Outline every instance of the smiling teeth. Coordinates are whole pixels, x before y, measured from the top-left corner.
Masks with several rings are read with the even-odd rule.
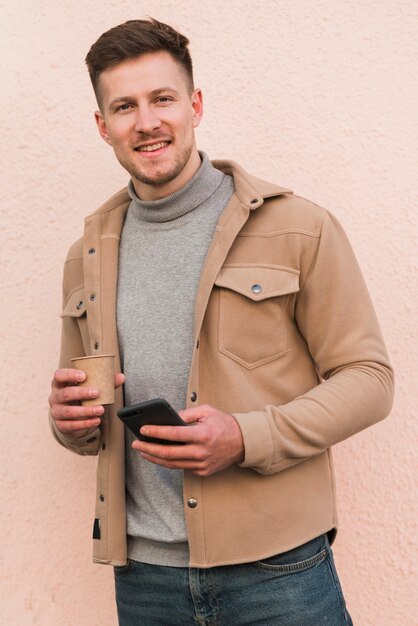
[[[166,146],[170,142],[162,142],[155,144],[146,146],[138,147],[137,149],[138,151],[142,151],[149,152],[157,150]]]

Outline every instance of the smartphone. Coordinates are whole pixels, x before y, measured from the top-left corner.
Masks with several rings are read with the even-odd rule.
[[[148,424],[155,425],[162,425],[185,426],[187,425],[170,405],[167,401],[161,398],[157,398],[143,402],[120,409],[117,413],[118,416],[137,438],[143,441],[168,445],[183,445],[185,442],[172,441],[144,436],[139,432],[141,427]]]

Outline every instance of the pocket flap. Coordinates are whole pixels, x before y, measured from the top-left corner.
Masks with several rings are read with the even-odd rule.
[[[84,287],[78,287],[71,292],[61,314],[61,317],[81,317],[86,311],[86,305],[85,300]]]
[[[220,271],[215,282],[217,286],[226,288],[239,293],[255,301],[263,300],[272,297],[279,296],[299,291],[299,271],[294,269],[280,266],[266,265],[262,266],[256,265],[252,266],[232,265],[226,265]]]

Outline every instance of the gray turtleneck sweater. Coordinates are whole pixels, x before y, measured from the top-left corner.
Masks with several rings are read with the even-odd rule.
[[[162,396],[177,410],[185,409],[187,385],[193,347],[193,323],[195,299],[202,269],[218,218],[234,192],[232,178],[213,168],[207,156],[201,152],[202,164],[194,177],[180,190],[161,200],[147,202],[139,200],[131,182],[128,189],[132,201],[128,210],[121,237],[117,299],[117,326],[123,370],[126,376],[124,402],[128,405]],[[183,472],[154,465],[143,459],[130,447],[134,437],[126,428],[126,484],[128,557],[142,562],[187,568],[189,556],[183,504]]]

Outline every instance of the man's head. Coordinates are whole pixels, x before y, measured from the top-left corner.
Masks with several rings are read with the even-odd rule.
[[[112,147],[119,162],[130,173],[136,191],[141,198],[152,200],[171,194],[188,182],[200,165],[200,158],[196,147],[194,130],[199,124],[203,111],[201,91],[193,88],[192,62],[187,48],[188,40],[170,27],[155,20],[136,20],[118,26],[103,34],[90,50],[86,60],[100,109],[95,112],[96,121],[101,137]]]
[[[147,20],[131,20],[117,26],[103,33],[91,47],[86,57],[86,62],[90,77],[99,107],[101,108],[101,96],[99,79],[102,72],[126,60],[137,58],[143,54],[161,51],[167,51],[183,69],[187,80],[190,93],[194,90],[193,70],[191,57],[188,48],[189,40],[170,26],[151,18]]]

